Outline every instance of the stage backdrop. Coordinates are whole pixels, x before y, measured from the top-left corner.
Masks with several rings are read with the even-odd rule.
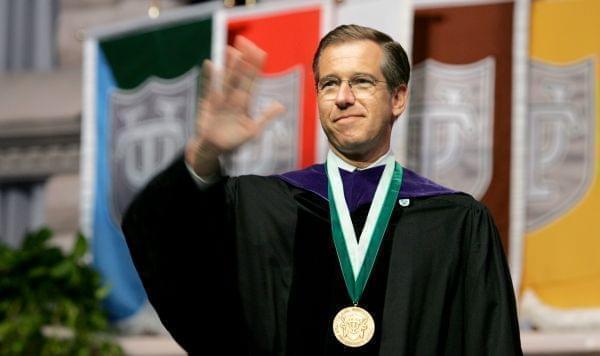
[[[522,294],[521,305],[523,317],[542,329],[570,329],[600,327],[600,231],[594,226],[600,216],[600,183],[598,176],[600,117],[598,112],[600,73],[598,65],[600,50],[600,2],[596,0],[568,0],[560,1],[538,0],[531,4],[531,25],[529,81],[529,107],[527,127],[526,206],[526,234],[524,238],[524,261],[521,290]]]
[[[273,100],[279,100],[288,108],[287,112],[270,124],[261,137],[225,159],[228,172],[234,174],[252,173],[271,174],[299,168],[315,162],[317,124],[315,94],[311,69],[312,55],[322,34],[329,29],[330,2],[317,0],[264,4],[244,8],[224,9],[219,2],[190,6],[162,13],[158,19],[142,19],[90,31],[85,43],[84,104],[81,175],[82,179],[81,228],[92,240],[93,263],[100,271],[111,290],[106,302],[111,318],[125,328],[134,331],[160,328],[160,324],[148,301],[132,262],[120,228],[122,216],[135,194],[157,173],[181,153],[187,139],[193,134],[200,66],[203,60],[211,58],[218,64],[222,64],[224,47],[238,34],[246,36],[268,52],[266,67],[257,86],[258,92],[251,109],[256,112]]]
[[[409,110],[408,147],[408,167],[445,186],[471,194],[489,207],[498,226],[504,246],[508,252],[511,127],[512,47],[513,1],[488,2],[484,5],[458,6],[448,1],[438,1],[446,6],[432,7],[432,2],[426,2],[428,6],[415,6],[412,58],[413,68]]]
[[[153,20],[143,19],[90,31],[85,43],[84,86],[84,107],[82,149],[82,208],[81,221],[83,232],[92,239],[93,262],[111,288],[106,304],[113,320],[126,324],[134,319],[156,321],[128,252],[120,227],[123,213],[135,194],[150,178],[178,155],[193,129],[197,93],[198,67],[203,59],[210,58],[213,39],[213,14],[220,7],[217,3],[197,6],[173,11]]]

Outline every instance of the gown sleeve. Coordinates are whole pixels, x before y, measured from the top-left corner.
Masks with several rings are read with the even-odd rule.
[[[497,229],[489,212],[485,207],[472,210],[471,238],[466,270],[465,291],[465,337],[466,355],[502,355],[506,356],[515,355],[522,355],[519,329],[514,292],[507,264]]]
[[[236,179],[224,179],[205,189],[199,189],[186,168],[183,158],[179,158],[150,182],[137,196],[127,210],[122,223],[122,228],[134,263],[149,298],[164,325],[178,343],[190,354],[203,354],[213,347],[225,347],[237,355],[247,354],[241,320],[239,291],[236,282],[235,250],[228,208],[232,193],[228,191]]]

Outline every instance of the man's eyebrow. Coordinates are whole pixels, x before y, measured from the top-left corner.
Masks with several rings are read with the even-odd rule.
[[[356,72],[351,75],[350,78],[358,77],[362,76],[366,76],[374,79],[377,77],[376,76],[370,73],[362,72]],[[319,78],[319,82],[320,81],[324,79],[340,79],[340,77],[336,75],[330,74]]]
[[[374,79],[376,78],[376,76],[370,73],[358,72],[359,73],[355,73],[351,76],[353,77],[362,76],[366,76],[370,77]]]
[[[320,78],[319,77],[319,81],[321,81],[325,79],[339,79],[339,77],[335,75],[331,74],[330,75],[326,75]]]

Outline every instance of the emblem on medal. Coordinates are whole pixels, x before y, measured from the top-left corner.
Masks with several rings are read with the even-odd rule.
[[[352,306],[343,309],[337,313],[333,321],[333,332],[337,339],[343,344],[350,347],[359,347],[368,343],[373,337],[375,329],[374,318],[364,309],[356,306]]]

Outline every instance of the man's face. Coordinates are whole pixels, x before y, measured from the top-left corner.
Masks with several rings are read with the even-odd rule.
[[[341,80],[337,95],[333,98],[325,98],[321,93],[317,96],[320,120],[325,133],[330,143],[336,151],[349,156],[379,155],[389,151],[389,143],[394,119],[403,112],[406,100],[406,91],[405,87],[390,93],[381,70],[381,65],[383,58],[383,52],[379,45],[374,42],[366,40],[358,40],[327,47],[321,54],[319,62],[319,79],[322,84],[328,78]],[[363,95],[357,98],[346,80],[363,77],[377,80],[375,88],[371,95]]]

